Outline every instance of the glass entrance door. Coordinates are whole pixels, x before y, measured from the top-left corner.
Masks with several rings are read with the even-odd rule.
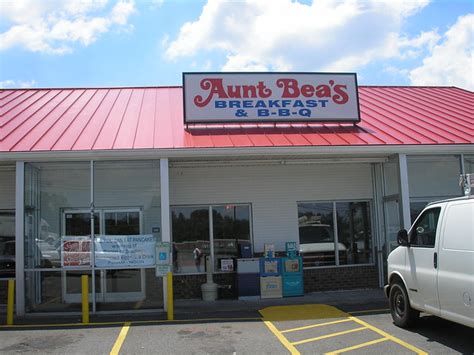
[[[83,245],[87,245],[85,242],[89,241],[87,248],[90,252],[91,225],[91,213],[87,210],[74,210],[63,212],[63,230],[61,243],[72,243],[81,241]],[[92,270],[86,270],[82,271],[76,270],[64,270],[62,273],[62,289],[63,301],[67,303],[76,303],[81,302],[81,275],[85,274],[89,275],[89,299],[92,299]],[[102,298],[102,291],[100,279],[100,272],[96,272],[94,277],[96,298]],[[100,212],[94,213],[94,231],[100,231]],[[61,245],[60,253],[68,247],[65,245]]]
[[[145,273],[143,269],[111,269],[104,266],[108,258],[122,257],[127,251],[120,246],[120,239],[125,235],[139,235],[141,230],[141,213],[140,209],[120,210],[109,210],[101,209],[94,213],[95,258],[91,257],[91,262],[95,259],[95,269],[94,273],[96,297],[96,302],[133,302],[143,300],[145,296]],[[91,223],[89,210],[71,210],[63,212],[63,236],[70,240],[90,238]],[[65,302],[70,303],[80,302],[81,298],[80,274],[88,273],[92,275],[92,271],[63,271],[63,298]],[[92,276],[89,285],[89,290],[92,290]],[[91,300],[92,292],[89,296]]]
[[[108,269],[102,271],[102,288],[105,289],[103,302],[130,302],[139,301],[145,299],[145,269]],[[104,234],[110,241],[114,242],[114,236],[117,236],[116,245],[118,250],[126,256],[126,252],[120,244],[121,236],[133,235],[137,235],[141,234],[141,211],[136,209],[128,210],[103,210],[103,216]],[[100,250],[96,250],[96,256],[98,251]]]

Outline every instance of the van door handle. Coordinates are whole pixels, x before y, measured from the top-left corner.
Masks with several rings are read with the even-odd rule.
[[[436,270],[438,262],[437,258],[438,260],[437,256],[437,252],[435,252],[434,255],[434,260],[433,258],[434,263],[434,267]]]

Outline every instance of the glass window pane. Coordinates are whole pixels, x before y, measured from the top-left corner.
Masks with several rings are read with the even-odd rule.
[[[156,241],[161,241],[160,186],[159,160],[144,160],[142,161],[103,161],[94,163],[94,198],[95,208],[101,212],[102,224],[102,231],[95,235],[95,266],[101,269],[101,277],[104,287],[103,293],[97,301],[98,309],[102,310],[121,309],[130,309],[147,304],[146,308],[153,307],[162,297],[158,294],[147,294],[145,285],[147,272],[145,268],[155,268],[155,247]]]
[[[373,262],[372,247],[373,243],[372,239],[370,214],[368,202],[338,202],[336,205],[337,220],[338,236],[339,262],[341,265],[348,264],[364,264]]]
[[[107,212],[104,214],[105,224],[105,235],[140,235],[140,219],[139,212],[137,211],[135,212]]]
[[[107,293],[134,292],[141,292],[141,269],[126,269],[124,270],[105,270],[106,276],[106,289]]]
[[[425,211],[416,222],[411,231],[409,236],[411,245],[415,247],[426,247],[433,248],[435,244],[437,226],[440,212],[440,208],[432,208]]]
[[[464,169],[466,174],[474,174],[474,155],[464,155]]]
[[[174,273],[199,273],[205,271],[205,256],[210,254],[209,216],[209,208],[206,206],[196,206],[192,207],[171,207],[172,223],[173,257],[174,269]]]
[[[427,203],[428,202],[411,202],[410,205],[410,209],[411,223],[413,224],[416,219],[423,209],[426,207]]]
[[[0,211],[0,278],[11,278],[15,277],[15,211]]]
[[[394,195],[399,194],[399,186],[398,165],[398,160],[393,158],[383,164],[384,180],[384,196]]]
[[[435,197],[436,199],[454,197],[461,195],[461,190],[459,186],[460,166],[459,156],[450,156],[439,155],[435,156],[407,156],[409,190],[411,198],[416,198]]]
[[[239,251],[242,246],[250,244],[250,206],[246,205],[223,205],[221,206],[213,206],[213,226],[214,248],[214,270],[219,271],[234,271],[236,266],[235,258],[239,257]]]
[[[89,299],[92,300],[92,279],[91,271],[70,271],[53,270],[49,271],[39,271],[25,272],[25,300],[27,312],[81,312],[81,275],[88,275],[89,287]],[[100,295],[100,283],[97,271],[95,281],[96,295]]]
[[[333,203],[298,203],[298,221],[299,231],[300,253],[303,258],[303,263],[305,267],[335,265],[335,250],[334,235],[333,212]]]
[[[157,241],[161,240],[160,229],[161,224],[160,203],[160,178],[159,161],[149,160],[142,161],[108,161],[94,163],[94,186],[95,208],[105,210],[105,220],[104,233],[108,235],[132,235],[143,234],[148,235],[153,234]],[[138,211],[142,211],[141,231]]]
[[[88,212],[66,212],[64,224],[65,224],[65,235],[70,236],[83,236],[91,234],[91,214]],[[98,213],[94,213],[94,231],[97,235],[99,232],[99,228],[100,218]]]
[[[63,239],[66,235],[87,237],[91,235],[90,215],[88,212],[90,204],[90,162],[76,162],[56,163],[29,163],[25,165],[25,265],[26,269],[37,268],[54,268],[61,267],[61,244]],[[71,218],[66,218],[69,211],[75,209],[82,213],[68,215]]]

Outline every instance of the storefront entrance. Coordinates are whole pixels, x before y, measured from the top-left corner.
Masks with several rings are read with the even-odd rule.
[[[114,236],[137,235],[141,234],[142,216],[140,209],[95,209],[94,224],[95,266],[91,281],[89,298],[92,299],[92,282],[94,282],[96,303],[105,302],[135,302],[145,299],[145,269],[108,269],[98,266],[114,256],[112,251],[101,249],[101,238],[113,239]],[[67,238],[88,236],[91,229],[91,213],[86,210],[65,210],[62,214],[63,237]],[[72,303],[80,302],[81,298],[80,276],[82,272],[64,270],[62,274],[62,292],[63,302]],[[118,242],[114,245],[117,253],[122,251]]]

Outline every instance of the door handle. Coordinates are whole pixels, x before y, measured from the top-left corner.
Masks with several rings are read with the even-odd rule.
[[[434,257],[433,261],[434,263],[434,267],[436,270],[438,263],[438,261],[437,252],[434,253]]]

